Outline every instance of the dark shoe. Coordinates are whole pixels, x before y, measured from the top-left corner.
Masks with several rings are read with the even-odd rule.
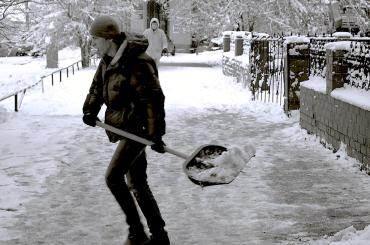
[[[156,233],[151,236],[150,240],[147,240],[149,241],[143,244],[145,245],[170,245],[170,241],[167,232],[164,230],[163,229],[160,233]]]
[[[140,234],[136,233],[130,233],[127,238],[127,239],[124,244],[125,245],[142,245],[147,244],[148,241],[150,241],[148,237],[145,232],[141,232]]]

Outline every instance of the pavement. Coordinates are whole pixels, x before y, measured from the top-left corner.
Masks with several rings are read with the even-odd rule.
[[[352,225],[359,230],[370,224],[370,177],[353,167],[344,166],[353,160],[326,149],[313,137],[300,130],[296,120],[267,121],[263,115],[269,112],[253,110],[253,106],[242,108],[209,108],[205,114],[194,113],[194,108],[181,108],[168,112],[166,143],[190,153],[197,144],[209,143],[211,135],[217,135],[221,141],[241,145],[247,142],[254,142],[257,150],[256,157],[251,160],[237,179],[229,185],[202,188],[191,183],[182,172],[181,161],[173,156],[156,154],[148,150],[148,171],[149,181],[164,216],[172,243],[176,245],[199,244],[211,245],[288,244],[314,244],[314,240],[333,234]],[[9,240],[0,240],[0,245],[27,244],[121,244],[128,233],[123,215],[105,185],[104,176],[106,166],[114,150],[114,145],[108,143],[104,132],[82,125],[80,117],[70,116],[34,116],[19,114],[1,126],[0,133],[11,132],[12,137],[19,138],[25,149],[36,147],[33,137],[45,131],[49,132],[41,151],[28,156],[16,145],[0,145],[2,159],[9,160],[21,157],[35,161],[53,161],[58,163],[58,172],[48,178],[43,184],[44,190],[22,204],[23,213],[14,210],[16,219],[6,223],[1,222],[1,228],[9,230]],[[11,175],[27,177],[21,168],[10,168],[4,171]],[[11,120],[22,121],[21,127],[15,128]],[[189,70],[177,70],[178,76],[185,76]],[[27,187],[32,183],[22,182]]]

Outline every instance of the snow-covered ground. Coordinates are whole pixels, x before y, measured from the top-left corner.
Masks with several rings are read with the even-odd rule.
[[[7,57],[3,58],[0,58],[0,67],[1,71],[0,78],[0,99],[29,86],[34,84],[39,81],[42,76],[50,74],[57,69],[46,69],[46,61],[45,57],[40,57],[36,58],[30,57]],[[66,67],[80,60],[80,55],[79,50],[72,49],[67,47],[59,52],[59,67],[62,68]]]
[[[218,51],[208,52],[210,51],[203,52],[190,54],[182,53],[178,53],[177,52],[175,56],[168,55],[170,56],[163,56],[161,59],[161,63],[164,64],[188,63],[195,64],[204,64],[212,66],[217,65],[221,65],[222,61],[220,58],[222,55],[222,50],[216,50]]]
[[[190,154],[200,145],[210,143],[242,148],[251,144],[257,148],[256,156],[246,165],[243,171],[231,184],[202,188],[191,183],[182,171],[182,159],[168,154],[158,154],[148,150],[148,171],[149,181],[164,216],[172,243],[176,245],[197,244],[339,244],[370,244],[370,177],[359,171],[358,162],[346,155],[343,148],[335,154],[320,145],[319,140],[300,129],[298,112],[293,113],[293,118],[287,118],[279,106],[252,101],[249,92],[231,78],[223,76],[220,67],[209,68],[179,67],[162,66],[159,70],[161,82],[166,98],[167,133],[163,140],[171,147]],[[127,233],[123,215],[105,185],[104,172],[116,145],[109,143],[103,129],[86,127],[81,120],[81,108],[94,73],[92,68],[78,72],[72,77],[52,87],[46,80],[44,95],[39,86],[26,93],[20,112],[13,112],[13,100],[9,99],[0,103],[0,244],[121,244]],[[197,55],[191,54],[175,57],[181,62],[189,62]],[[23,66],[19,65],[19,69],[11,76],[16,77]],[[39,71],[35,69],[35,78]]]

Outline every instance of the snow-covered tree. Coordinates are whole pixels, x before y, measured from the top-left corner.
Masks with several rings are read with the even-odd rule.
[[[168,8],[168,13],[171,20],[175,20],[179,27],[185,30],[204,35],[216,35],[226,29],[230,29],[248,31],[264,31],[270,33],[292,32],[299,33],[308,33],[320,32],[328,20],[328,1],[324,0],[247,0],[249,1],[240,0],[169,0],[169,5],[173,7]],[[345,0],[357,3],[361,2],[365,2],[368,0]]]
[[[326,5],[323,1],[319,0],[303,1],[305,0],[276,0],[270,2],[268,6],[271,11],[270,14],[265,16],[268,21],[269,21],[270,31],[277,32],[282,32],[287,31],[299,33],[318,32],[320,28],[325,25],[325,21],[327,17],[327,9]]]
[[[312,33],[324,31],[320,29],[329,22],[329,7],[331,2],[336,0],[236,0],[156,0],[162,7],[170,22],[180,31],[194,34],[198,41],[205,38],[209,39],[220,34],[223,30],[237,30],[276,33],[286,32],[305,33]],[[72,45],[78,45],[81,49],[81,56],[84,66],[89,65],[90,49],[91,40],[87,32],[95,16],[103,14],[112,15],[122,23],[122,30],[130,30],[130,18],[134,10],[134,5],[141,3],[146,0],[129,0],[125,1],[119,0],[0,0],[0,35],[9,39],[14,38],[14,35],[21,36],[24,43],[32,43],[36,50],[45,50],[50,43],[62,47]],[[362,28],[366,28],[366,24],[370,25],[369,16],[370,0],[339,0],[340,6],[356,6],[355,13],[360,19]],[[19,43],[19,38],[15,38],[16,43]]]
[[[22,22],[23,13],[25,12],[26,7],[28,3],[28,1],[22,0],[1,0],[0,3],[0,36],[4,39],[5,39],[9,40],[11,37],[13,32],[16,31],[18,26],[19,26],[19,22]]]
[[[39,48],[45,50],[48,45],[56,45],[60,48],[74,44],[80,47],[81,53],[82,65],[85,67],[90,65],[91,39],[88,30],[93,20],[96,16],[106,14],[114,17],[122,24],[122,28],[127,30],[129,26],[129,19],[133,9],[133,2],[129,1],[113,0],[48,0],[47,4],[41,5],[33,4],[29,7],[34,15],[32,15],[32,24],[30,30],[24,35],[23,39],[34,44]]]
[[[224,30],[226,26],[230,25],[230,20],[227,19],[229,6],[226,0],[212,0],[214,1],[206,0],[207,1],[199,0],[170,0],[166,3],[170,6],[166,8],[170,21],[177,26],[176,27],[179,31],[192,33],[198,41],[205,38],[209,38],[216,36]]]

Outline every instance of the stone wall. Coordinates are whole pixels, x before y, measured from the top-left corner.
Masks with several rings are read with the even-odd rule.
[[[353,105],[334,98],[324,93],[316,91],[307,87],[301,86],[300,101],[301,106],[300,113],[300,125],[310,133],[314,134],[319,137],[322,141],[333,147],[334,151],[338,150],[342,141],[346,146],[347,155],[356,159],[362,163],[362,169],[370,174],[370,111],[368,111]]]

